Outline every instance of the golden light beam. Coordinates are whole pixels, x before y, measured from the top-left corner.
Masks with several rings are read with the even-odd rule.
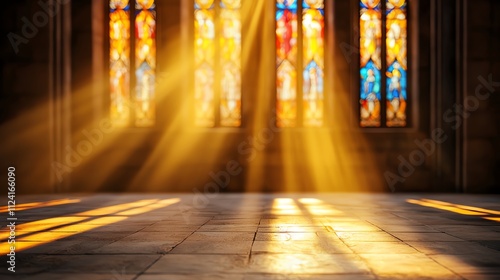
[[[421,199],[424,201],[443,205],[452,206],[468,210],[486,213],[496,215],[500,215],[500,211],[497,211],[483,208],[465,205],[455,204],[442,201],[427,199]]]
[[[314,216],[318,216],[329,215],[329,216],[336,215],[342,215],[343,213],[344,212],[337,209],[331,205],[322,201],[322,200],[314,198],[300,198],[298,200],[307,211],[308,212]]]
[[[15,244],[10,244],[5,242],[0,245],[0,252],[9,252],[14,248],[16,253],[28,249],[82,233],[101,227],[125,220],[131,216],[142,214],[161,208],[169,206],[179,202],[180,198],[172,198],[159,201],[154,204],[150,203],[144,205],[140,202],[141,207],[129,210],[126,210],[119,212],[112,216],[108,217],[101,217],[94,219],[88,220],[78,224],[79,228],[76,232],[75,228],[71,225],[59,228],[55,231],[42,232],[30,235],[29,236],[17,237]],[[109,213],[109,209],[103,209],[103,212],[98,211],[102,209],[95,209],[96,213]],[[139,203],[135,203],[135,205],[139,205]],[[77,217],[78,219],[83,217]]]
[[[475,216],[482,216],[482,218],[493,221],[500,222],[500,218],[496,217],[487,217],[492,214],[494,215],[498,215],[498,211],[482,208],[464,205],[455,204],[446,202],[428,199],[414,200],[416,199],[407,199],[406,201],[409,203],[437,209],[444,210],[464,215]]]
[[[78,203],[82,200],[78,199],[58,199],[60,200],[56,200],[41,202],[35,202],[19,204],[15,205],[15,211],[20,211],[39,208],[43,207],[47,207],[61,205],[74,203]],[[4,206],[0,207],[0,213],[8,212],[9,210],[9,206]]]

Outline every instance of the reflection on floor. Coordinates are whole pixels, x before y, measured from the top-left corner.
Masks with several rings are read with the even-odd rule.
[[[11,235],[9,228],[3,226],[0,235],[1,261],[4,267],[0,273],[0,279],[287,279],[500,279],[500,196],[437,195],[411,194],[398,195],[384,194],[205,194],[158,195],[116,194],[80,196],[19,196],[14,216],[10,216],[7,208],[0,209],[5,220],[16,216],[15,242],[15,275],[5,267],[10,245],[6,242]]]

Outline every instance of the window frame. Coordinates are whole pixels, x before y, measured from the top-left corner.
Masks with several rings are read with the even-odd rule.
[[[386,124],[386,105],[381,106],[381,127],[362,127],[360,124],[360,81],[359,77],[360,67],[360,50],[359,46],[360,42],[360,25],[359,21],[360,5],[360,0],[351,0],[351,44],[356,50],[350,62],[351,67],[351,80],[350,84],[351,92],[351,126],[353,130],[365,133],[401,133],[414,132],[418,131],[420,126],[419,103],[420,98],[418,81],[419,73],[419,59],[418,50],[419,42],[418,38],[419,30],[418,20],[419,0],[407,0],[407,59],[408,63],[407,74],[408,83],[407,90],[408,95],[407,100],[408,104],[407,109],[407,125],[404,127],[388,127]],[[385,9],[382,12],[382,48],[385,49],[386,44],[385,27],[386,22]],[[383,56],[382,81],[386,84],[386,57]],[[382,98],[381,103],[386,103],[386,88],[384,87],[384,91],[381,93]],[[383,50],[381,55],[385,55],[386,51]]]
[[[155,59],[156,63],[155,68],[155,83],[153,103],[155,107],[154,114],[154,123],[149,126],[136,126],[135,109],[134,103],[135,99],[136,85],[135,64],[136,60],[135,49],[136,44],[135,27],[136,12],[137,10],[135,6],[137,0],[129,0],[129,17],[130,27],[129,38],[130,42],[129,49],[129,70],[130,79],[129,84],[130,104],[130,115],[128,123],[123,126],[114,126],[115,130],[137,132],[146,130],[153,131],[159,130],[163,127],[165,122],[159,118],[158,109],[160,104],[158,96],[158,89],[157,85],[160,72],[160,61],[159,59],[161,51],[161,44],[160,40],[161,30],[159,22],[159,16],[161,9],[161,0],[154,0],[155,22],[155,49],[156,47]],[[111,48],[110,37],[110,19],[111,13],[110,0],[103,1],[105,16],[104,15],[105,23],[103,24],[104,44],[105,74],[105,90],[104,111],[106,118],[113,122],[110,115],[111,103],[110,71],[111,67],[110,52]]]

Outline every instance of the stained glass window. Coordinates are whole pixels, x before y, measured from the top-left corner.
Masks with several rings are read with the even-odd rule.
[[[137,126],[149,126],[154,124],[155,116],[155,105],[154,101],[155,87],[156,51],[156,20],[154,0],[137,0],[136,5],[135,32],[135,66],[136,79],[135,106],[135,122]]]
[[[402,127],[406,126],[407,86],[407,30],[406,7],[406,0],[387,0],[386,5],[386,52],[387,68],[386,72],[387,90],[386,96],[387,100],[387,105],[386,122],[388,127]]]
[[[277,100],[276,104],[277,116],[277,127],[295,127],[301,123],[305,126],[321,126],[323,122],[324,78],[324,8],[323,0],[303,0],[299,6],[297,0],[276,0],[276,74]],[[303,41],[299,51],[299,40]],[[302,71],[302,75],[297,74]]]
[[[360,7],[360,126],[365,127],[382,127],[382,112],[385,112],[385,126],[390,127],[406,127],[407,87],[407,54],[406,47],[407,41],[406,0],[360,0]],[[385,28],[382,23],[382,14],[385,18]],[[385,83],[382,79],[382,75],[385,71]],[[383,43],[383,35],[385,35],[385,42]],[[383,61],[382,53],[386,55]]]
[[[297,45],[298,41],[297,14],[297,0],[277,0],[276,23],[276,46],[277,68],[277,126],[284,127],[295,126],[297,115],[297,103],[296,99],[297,93]]]
[[[110,47],[110,117],[113,123],[118,126],[124,126],[128,125],[130,118],[130,75],[129,71],[130,65],[130,8],[128,0],[110,0],[110,21],[109,25]]]
[[[195,69],[194,89],[195,125],[204,127],[223,126],[237,127],[241,125],[241,20],[240,16],[241,0],[195,0],[194,5],[194,59]]]
[[[323,0],[304,0],[303,5],[302,27],[303,39],[303,122],[304,126],[321,126],[323,122],[323,82],[324,76],[323,72],[324,68],[324,17]]]
[[[232,0],[222,0],[220,3],[221,10],[220,15],[221,36],[220,34],[220,48],[221,52],[220,57],[220,65],[222,70],[221,77],[221,93],[220,114],[222,126],[240,126],[241,122],[241,34],[240,1]]]
[[[124,127],[132,124],[136,126],[152,126],[155,121],[155,101],[156,53],[156,17],[154,0],[135,0],[132,6],[128,0],[110,0],[110,38],[110,117],[114,125]],[[131,65],[134,65],[134,80],[131,79]],[[131,57],[131,46],[135,46],[134,55]],[[131,25],[134,26],[134,33],[131,37]]]
[[[360,25],[360,60],[361,68],[360,72],[361,86],[360,92],[361,114],[361,126],[366,127],[376,127],[380,126],[381,122],[380,114],[381,110],[381,70],[382,66],[381,57],[381,40],[382,36],[381,29],[381,11],[380,0],[361,0]]]

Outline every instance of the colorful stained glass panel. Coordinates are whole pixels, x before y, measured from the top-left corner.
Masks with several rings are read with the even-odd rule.
[[[127,126],[130,120],[130,76],[129,72],[130,68],[130,8],[128,0],[110,0],[110,18],[109,29],[110,51],[110,68],[109,72],[110,80],[110,118],[113,124],[120,127]]]
[[[303,63],[304,67],[303,74],[303,126],[321,126],[323,122],[324,80],[324,13],[323,0],[303,0],[302,28],[303,40]]]
[[[360,119],[360,125],[363,127],[379,127],[381,124],[381,71],[382,66],[381,57],[381,39],[382,35],[381,26],[381,7],[380,0],[361,0],[360,3]]]
[[[297,42],[298,38],[297,15],[297,0],[277,0],[276,5],[276,41],[277,73],[277,102],[276,106],[277,114],[277,127],[292,127],[296,125],[297,111],[297,102],[296,98],[297,94]]]
[[[386,0],[386,58],[387,62],[386,81],[387,92],[386,93],[386,102],[387,106],[386,115],[387,120],[386,123],[388,127],[402,127],[406,126],[407,88],[407,23],[406,0]]]
[[[219,17],[220,27],[220,62],[221,74],[220,86],[221,90],[220,101],[220,118],[221,126],[229,126],[238,127],[241,123],[241,37],[240,0],[222,0],[220,3],[220,13]]]
[[[215,86],[214,82],[215,76],[215,49],[216,45],[215,30],[215,16],[213,0],[196,0],[194,6],[195,10],[194,21],[194,56],[195,70],[194,93],[194,99],[195,125],[205,127],[211,127],[215,125]]]
[[[150,126],[154,124],[155,120],[155,104],[154,99],[155,95],[156,61],[156,16],[154,0],[136,0],[135,36],[135,67],[136,80],[135,105],[135,120],[136,126]]]

